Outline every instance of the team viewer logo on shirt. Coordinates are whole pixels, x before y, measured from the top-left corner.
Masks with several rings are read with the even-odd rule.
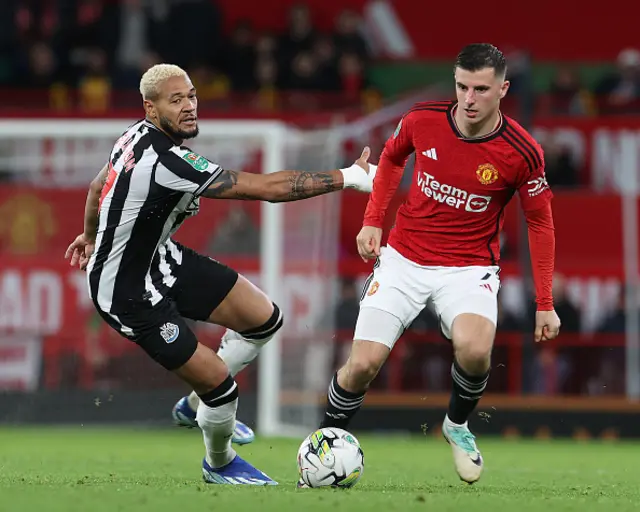
[[[498,179],[499,173],[492,164],[484,164],[479,166],[476,172],[477,177],[481,184],[485,185],[489,185],[494,183]]]
[[[459,210],[463,209],[468,212],[477,213],[481,213],[487,210],[492,197],[474,194],[462,189],[446,183],[442,183],[423,170],[422,172],[417,174],[417,184],[420,190],[424,193],[426,197]]]
[[[202,171],[206,170],[210,164],[207,159],[195,153],[191,152],[181,156],[184,160],[197,170]]]

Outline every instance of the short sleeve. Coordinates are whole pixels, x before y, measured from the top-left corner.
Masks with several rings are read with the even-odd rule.
[[[201,195],[207,188],[223,171],[222,167],[210,161],[206,158],[186,148],[175,146],[160,153],[155,173],[155,181],[160,185],[169,189],[181,192],[190,193],[197,197]]]

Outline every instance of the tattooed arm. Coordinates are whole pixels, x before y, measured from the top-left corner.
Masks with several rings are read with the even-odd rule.
[[[324,172],[284,171],[268,174],[255,174],[235,171],[225,170],[208,188],[203,194],[204,197],[218,199],[228,199],[261,200],[271,202],[277,202],[294,201],[312,197],[344,189],[343,174],[337,170]]]
[[[367,146],[358,160],[350,168],[320,172],[294,171],[285,170],[268,174],[256,174],[226,170],[221,173],[202,195],[207,198],[220,199],[230,199],[261,200],[271,202],[280,202],[295,201],[313,197],[348,188],[353,188],[363,191],[370,192],[376,167],[368,162],[370,151]]]

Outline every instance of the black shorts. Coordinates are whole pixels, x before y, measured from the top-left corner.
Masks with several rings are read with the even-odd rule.
[[[201,255],[189,248],[180,245],[183,255],[183,259],[178,272],[176,282],[172,288],[169,297],[175,304],[178,312],[181,316],[192,320],[201,321],[207,320],[211,314],[226,297],[238,280],[238,273],[234,270],[219,262],[208,257]]]
[[[176,281],[168,296],[155,305],[145,301],[131,303],[124,312],[113,315],[100,311],[101,316],[120,333],[140,346],[152,358],[168,370],[175,370],[187,362],[195,352],[198,342],[195,335],[184,319],[203,321],[208,319],[210,315],[225,298],[238,280],[238,272],[212,259],[185,247],[181,247],[183,255],[181,264],[176,276]]]

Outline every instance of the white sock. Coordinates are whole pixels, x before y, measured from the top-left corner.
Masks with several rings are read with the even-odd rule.
[[[218,389],[224,386],[227,391],[221,394],[220,399],[234,392],[236,396],[232,401],[212,407],[202,402],[197,411],[196,420],[203,433],[203,437],[206,451],[206,461],[213,468],[219,468],[231,462],[235,458],[236,453],[231,446],[231,441],[235,426],[236,414],[238,404],[237,393],[237,384],[229,377],[233,383],[231,389],[224,382]],[[216,403],[216,399],[207,402]]]
[[[453,422],[449,419],[448,414],[445,417],[445,422],[450,425],[452,426],[459,427],[467,427],[468,425],[468,421],[466,421],[462,424],[458,424]]]
[[[249,341],[234,331],[227,329],[222,338],[220,347],[217,353],[220,358],[224,361],[228,368],[231,376],[233,377],[251,363],[258,355],[263,345],[269,341],[271,337],[259,341]],[[193,390],[188,397],[188,401],[189,407],[196,412],[201,401],[198,395]]]
[[[232,461],[236,456],[236,452],[231,446],[231,441],[235,425],[237,405],[237,399],[232,402],[218,407],[212,408],[202,404],[198,407],[197,418],[198,424],[202,430],[206,453],[206,459],[208,464],[213,468],[218,468],[226,465]]]
[[[197,395],[195,391],[192,391],[187,398],[189,407],[194,411],[197,411],[199,406],[200,402],[199,396]]]
[[[228,329],[222,337],[221,344],[217,354],[225,363],[229,369],[230,374],[234,377],[251,363],[257,356],[262,348],[273,336],[260,340],[248,340],[236,332]]]

